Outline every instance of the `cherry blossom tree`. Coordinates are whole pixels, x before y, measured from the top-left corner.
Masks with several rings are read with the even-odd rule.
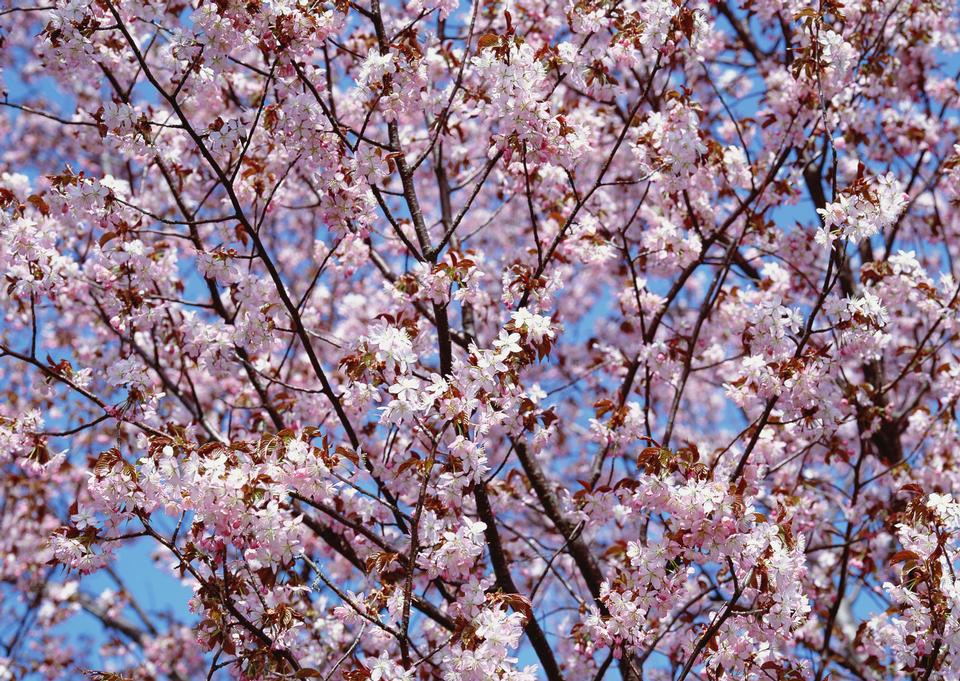
[[[957,680],[960,676],[960,453],[960,139],[958,6],[933,0],[277,0],[0,0],[0,272],[0,679],[430,681]],[[184,602],[145,602],[136,595],[159,576],[184,585]]]

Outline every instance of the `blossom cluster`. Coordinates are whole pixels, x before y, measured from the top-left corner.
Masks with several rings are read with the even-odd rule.
[[[952,681],[960,676],[960,425],[960,94],[955,75],[960,19],[951,3],[870,1],[478,0],[0,0],[0,680],[93,678],[101,681],[322,679],[332,681],[888,681]]]

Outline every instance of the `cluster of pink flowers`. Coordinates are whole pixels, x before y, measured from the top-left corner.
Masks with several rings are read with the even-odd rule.
[[[0,0],[0,304],[0,680],[94,678],[102,681],[323,679],[327,681],[827,681],[949,681],[960,677],[960,358],[960,93],[955,74],[960,18],[948,2],[652,0],[473,0]]]

